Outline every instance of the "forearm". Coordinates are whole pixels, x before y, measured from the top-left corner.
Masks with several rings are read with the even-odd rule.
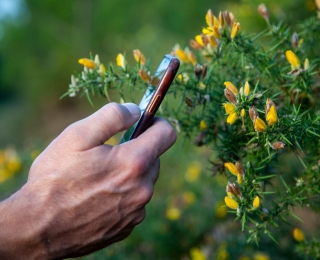
[[[0,259],[44,259],[48,258],[41,236],[43,225],[40,223],[43,223],[42,217],[36,207],[37,203],[41,207],[39,200],[24,186],[16,193],[6,200],[0,203]]]

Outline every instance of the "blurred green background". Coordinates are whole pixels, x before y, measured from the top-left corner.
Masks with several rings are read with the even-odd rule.
[[[67,1],[47,0],[0,0],[0,150],[10,147],[29,150],[42,149],[69,124],[90,114],[107,102],[101,98],[94,98],[94,108],[82,97],[58,99],[67,90],[71,74],[82,69],[77,60],[83,57],[88,57],[90,52],[99,54],[100,60],[106,64],[114,62],[118,52],[126,52],[129,62],[133,63],[132,50],[138,48],[151,60],[152,66],[156,67],[164,54],[169,53],[177,42],[183,47],[188,45],[190,39],[200,32],[205,23],[204,17],[209,7],[217,16],[220,10],[227,10],[232,12],[241,24],[241,29],[248,32],[257,33],[266,27],[256,8],[261,2],[257,0],[223,0],[181,1],[157,0],[153,1],[131,0],[71,0]],[[196,249],[201,248],[202,252],[210,252],[214,247],[216,254],[213,259],[240,259],[245,242],[245,236],[226,235],[235,223],[232,214],[230,219],[226,217],[224,208],[220,208],[225,184],[222,180],[210,177],[208,158],[213,155],[205,148],[194,148],[190,142],[185,143],[180,138],[177,143],[162,159],[162,174],[156,187],[154,199],[148,207],[148,218],[133,233],[128,240],[88,257],[88,259],[189,259],[204,259]],[[263,2],[268,6],[272,21],[284,20],[293,26],[303,19],[315,13],[316,7],[313,0],[268,0]],[[257,252],[264,251],[267,257],[277,253],[279,257],[274,259],[295,259],[287,244],[280,250],[271,242],[266,241],[265,247],[246,246],[250,259],[270,259],[257,257]],[[16,177],[0,184],[0,194],[9,194],[25,181],[28,170],[26,166]],[[115,101],[120,101],[115,94],[110,98]],[[230,240],[236,245],[230,248]]]

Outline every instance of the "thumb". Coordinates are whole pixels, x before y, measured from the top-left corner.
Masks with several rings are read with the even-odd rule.
[[[122,105],[115,103],[109,103],[100,109],[90,116],[69,126],[59,137],[58,139],[64,139],[71,144],[73,149],[82,150],[86,150],[103,144],[110,138],[114,135],[120,132],[129,128],[139,119],[140,115],[140,110],[138,106],[132,103],[126,103]]]

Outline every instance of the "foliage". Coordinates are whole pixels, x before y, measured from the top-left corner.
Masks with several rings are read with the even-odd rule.
[[[248,34],[240,30],[240,23],[236,21],[232,13],[220,12],[217,18],[210,9],[206,15],[206,24],[201,33],[189,42],[192,49],[177,44],[172,51],[182,62],[179,74],[171,86],[170,95],[162,106],[160,113],[168,119],[183,136],[194,139],[195,145],[210,147],[216,155],[210,160],[212,175],[227,175],[225,203],[241,224],[241,230],[247,233],[247,242],[263,243],[268,237],[277,244],[281,238],[281,230],[294,219],[299,219],[294,212],[297,207],[308,207],[315,211],[319,211],[320,186],[319,167],[320,142],[319,79],[319,57],[320,23],[318,17],[314,16],[301,23],[297,32],[293,32],[290,27],[282,22],[274,24],[269,22],[269,12],[265,5],[260,5],[258,10],[269,26],[258,34]],[[119,54],[116,60],[117,68],[110,64],[106,69],[97,56],[79,60],[84,67],[82,72],[72,77],[68,91],[65,95],[74,96],[78,94],[85,95],[91,103],[91,96],[97,93],[110,100],[109,93],[116,89],[123,101],[138,89],[144,89],[152,80],[150,63],[139,50],[134,50],[135,66],[128,65],[126,54]],[[319,257],[319,245],[317,238],[305,238],[301,230],[294,230],[293,236],[299,243],[297,251],[315,258]],[[294,166],[288,170],[283,167],[288,161]],[[173,210],[170,215],[174,220],[179,215]]]

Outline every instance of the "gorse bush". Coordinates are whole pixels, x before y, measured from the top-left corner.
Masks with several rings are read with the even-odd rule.
[[[319,55],[320,51],[320,22],[318,14],[295,26],[295,31],[283,22],[275,24],[269,21],[268,8],[263,4],[257,9],[266,21],[267,28],[256,34],[249,34],[241,30],[240,23],[233,14],[226,11],[215,16],[212,11],[208,10],[202,31],[191,40],[189,48],[177,44],[171,52],[181,60],[181,67],[158,114],[167,118],[181,135],[194,140],[196,146],[209,146],[214,152],[214,157],[209,160],[212,175],[226,175],[226,192],[224,199],[226,206],[241,224],[241,229],[248,234],[246,241],[258,243],[267,237],[278,243],[279,230],[294,219],[299,219],[295,213],[295,208],[303,207],[318,213],[320,208],[320,103]],[[118,90],[122,102],[130,100],[138,90],[143,90],[152,80],[152,67],[140,50],[133,50],[135,64],[129,65],[125,54],[118,54],[115,66],[111,64],[106,67],[100,62],[98,56],[80,59],[79,63],[84,65],[84,70],[77,75],[71,77],[71,83],[66,94],[72,97],[78,94],[86,95],[91,104],[91,96],[97,93],[111,101],[109,93]],[[320,257],[320,243],[316,233],[307,238],[300,229],[295,228],[292,235],[298,243],[296,250],[315,258]]]

